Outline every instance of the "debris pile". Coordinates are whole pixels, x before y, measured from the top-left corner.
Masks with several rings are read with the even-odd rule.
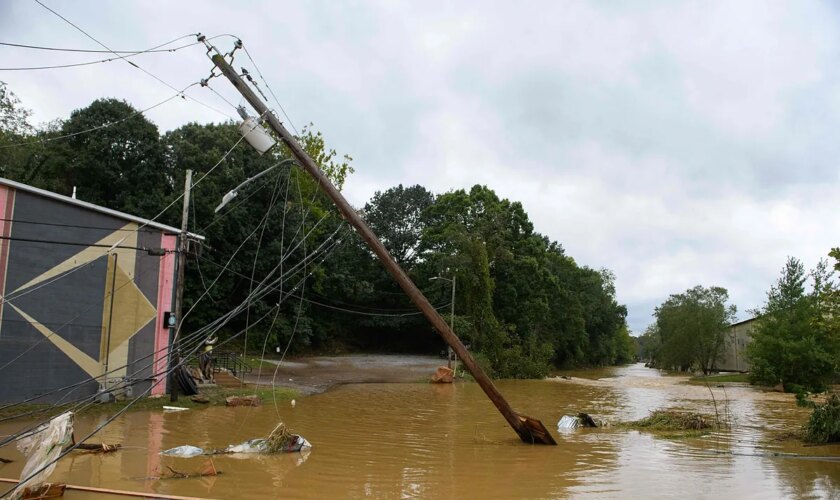
[[[290,432],[282,421],[272,431],[267,438],[260,438],[252,439],[236,445],[230,445],[225,448],[206,451],[204,449],[189,445],[185,445],[163,451],[160,455],[187,458],[203,455],[212,455],[246,453],[271,454],[305,451],[311,449],[312,445],[307,440],[301,436]]]
[[[262,402],[259,396],[255,395],[250,395],[246,396],[230,396],[225,399],[226,406],[250,406],[255,407],[260,406]]]
[[[595,428],[605,426],[604,422],[596,422],[589,414],[581,412],[576,416],[564,415],[558,422],[557,427],[558,431],[566,431],[581,427]]]

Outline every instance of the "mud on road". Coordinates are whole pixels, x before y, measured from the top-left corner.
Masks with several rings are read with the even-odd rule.
[[[262,385],[272,385],[294,389],[306,395],[323,392],[337,385],[357,383],[406,383],[427,381],[438,366],[446,365],[446,360],[435,356],[382,354],[356,354],[339,356],[310,357],[279,361],[265,359],[261,369],[256,369],[244,377],[244,382]]]

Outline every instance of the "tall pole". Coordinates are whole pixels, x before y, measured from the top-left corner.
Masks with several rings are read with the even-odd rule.
[[[453,273],[452,281],[451,304],[450,324],[450,328],[454,334],[455,305],[455,297],[456,277]],[[452,369],[452,349],[449,345],[447,348],[447,354],[448,368]]]
[[[118,253],[113,253],[114,260],[113,264],[112,283],[110,296],[109,315],[108,327],[106,342],[105,359],[104,374],[103,372],[104,382],[104,388],[107,392],[108,386],[108,382],[109,362],[111,342],[111,335],[112,329],[115,294],[115,286],[117,270],[117,265]]]
[[[246,84],[218,51],[211,58],[213,62],[230,81],[260,116],[264,118],[280,139],[284,142],[303,169],[313,176],[319,186],[337,207],[345,220],[357,231],[387,270],[447,343],[452,348],[498,410],[525,443],[557,444],[552,436],[539,420],[516,413],[487,376],[480,368],[463,344],[428,300],[411,280],[360,216],[285,128],[279,120]]]
[[[176,319],[175,327],[170,329],[170,361],[169,372],[170,400],[174,402],[178,399],[176,383],[173,374],[173,370],[180,361],[180,357],[177,342],[182,325],[182,313],[187,244],[189,206],[192,182],[192,170],[188,169],[186,173],[183,202],[181,230],[178,240],[178,251],[176,289],[173,311]]]

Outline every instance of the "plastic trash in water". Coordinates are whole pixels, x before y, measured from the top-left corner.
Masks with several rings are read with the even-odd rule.
[[[189,408],[182,407],[168,406],[163,406],[164,413],[165,412],[176,412],[185,411],[189,409]]]
[[[166,450],[160,453],[161,455],[178,457],[187,458],[194,457],[205,453],[203,449],[194,446],[188,445],[181,446]]]
[[[55,468],[58,458],[65,446],[72,444],[74,414],[70,412],[65,412],[36,428],[34,432],[25,437],[18,440],[17,448],[27,459],[20,476],[20,483],[13,498],[22,496],[24,488],[33,488],[39,486],[46,481]]]
[[[229,453],[262,453],[266,451],[265,439],[254,439],[235,445],[230,445],[224,450]]]
[[[588,414],[586,413],[578,413],[577,416],[564,415],[558,422],[557,427],[558,431],[564,432],[579,428],[596,428],[610,425],[604,421],[597,421]]]
[[[268,448],[265,439],[254,439],[235,445],[228,446],[225,450],[228,453],[268,453]],[[292,452],[310,450],[313,446],[304,438],[298,435],[286,447],[281,450],[283,452]]]
[[[580,426],[580,420],[575,416],[564,415],[558,422],[557,427],[558,431],[567,431],[575,429]]]

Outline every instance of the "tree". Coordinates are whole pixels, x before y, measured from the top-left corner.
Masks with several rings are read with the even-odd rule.
[[[34,132],[34,128],[29,122],[32,113],[31,110],[22,107],[19,98],[10,90],[5,82],[0,81],[0,136],[15,136],[20,137],[32,135]]]
[[[457,269],[459,288],[457,309],[467,316],[471,330],[458,332],[471,341],[497,376],[520,377],[539,377],[546,373],[551,365],[593,364],[597,365],[623,362],[630,359],[625,319],[627,308],[618,304],[615,297],[614,276],[607,270],[599,271],[579,266],[565,254],[561,245],[533,231],[533,226],[521,203],[500,199],[489,187],[477,185],[468,191],[458,190],[440,195],[424,214],[426,225],[420,244],[422,271],[429,276]]]
[[[404,268],[411,268],[417,260],[420,240],[425,224],[422,214],[434,201],[433,195],[423,187],[419,185],[405,187],[401,184],[383,192],[377,191],[372,198],[365,206],[363,211],[365,219],[373,231],[377,234],[396,261]]]
[[[661,341],[659,332],[656,323],[652,323],[647,327],[642,335],[638,337],[638,345],[639,349],[637,354],[640,359],[645,361],[653,366],[657,366],[658,357],[661,346]]]
[[[29,163],[34,151],[38,149],[40,145],[34,142],[36,138],[36,128],[30,123],[31,113],[29,109],[22,107],[20,100],[8,87],[4,82],[0,81],[0,176],[19,180],[31,167]]]
[[[49,190],[69,195],[76,185],[79,198],[100,205],[145,217],[155,216],[172,190],[171,177],[164,167],[164,150],[157,127],[126,102],[115,99],[98,99],[85,108],[75,110],[67,121],[63,122],[55,132],[70,137],[46,143],[38,153],[32,168],[20,181]],[[103,127],[93,132],[85,132],[96,127]],[[54,133],[41,134],[47,139]]]
[[[806,292],[807,275],[803,265],[797,258],[789,257],[777,281],[768,292],[766,301],[759,311],[760,317],[752,333],[752,341],[747,348],[747,355],[751,365],[751,377],[754,382],[771,385],[783,384],[786,390],[793,391],[802,390],[816,392],[823,390],[835,372],[840,351],[837,328],[831,317],[836,286],[833,277],[833,272],[828,270],[827,264],[823,262],[810,274],[812,289],[810,293]]]
[[[672,295],[655,310],[656,327],[661,343],[657,359],[663,367],[673,368],[685,371],[697,366],[706,374],[713,370],[714,365],[725,345],[725,333],[735,317],[736,309],[735,305],[727,305],[728,293],[726,289],[719,287],[705,288],[697,285],[683,293]]]

